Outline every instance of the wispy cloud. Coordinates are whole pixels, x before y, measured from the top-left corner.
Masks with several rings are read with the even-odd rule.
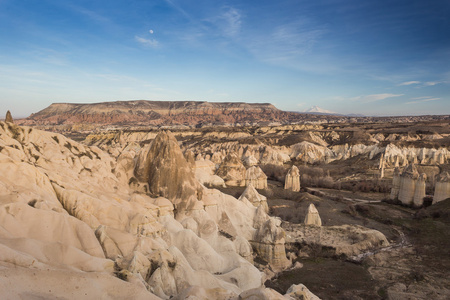
[[[359,96],[351,98],[351,100],[356,101],[360,101],[366,103],[374,102],[383,100],[388,98],[397,97],[403,96],[403,94],[396,94],[384,93],[382,94],[376,94]]]
[[[135,36],[135,40],[140,43],[144,45],[152,48],[156,48],[160,47],[160,43],[155,39],[147,39],[139,36]]]
[[[399,84],[399,86],[403,86],[414,85],[422,83],[419,81],[405,81],[407,82],[403,82]]]
[[[443,82],[425,82],[424,85],[427,86],[433,86],[441,83]]]
[[[406,104],[412,104],[424,102],[427,102],[439,100],[442,98],[434,97],[434,98],[430,96],[426,96],[424,97],[419,97],[409,99],[414,101],[411,101],[404,103]]]
[[[223,22],[222,30],[224,34],[224,35],[232,37],[237,35],[239,32],[241,28],[242,23],[241,16],[240,12],[234,8],[230,7],[231,8],[227,8],[225,12],[220,16],[219,15],[219,19],[224,21]]]
[[[276,26],[270,31],[262,35],[258,34],[249,37],[245,41],[245,45],[256,57],[264,62],[300,70],[317,71],[321,68],[322,62],[329,60],[320,54],[313,52],[314,47],[322,38],[326,31],[324,28],[318,27],[310,24],[307,20],[293,22]],[[329,67],[333,64],[329,64],[327,68],[331,68]],[[306,55],[309,58],[305,59]]]

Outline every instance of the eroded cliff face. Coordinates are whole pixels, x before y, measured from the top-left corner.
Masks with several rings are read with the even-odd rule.
[[[243,292],[256,294],[266,290],[262,285],[262,274],[252,265],[253,251],[252,246],[256,243],[257,255],[278,267],[288,265],[284,250],[283,231],[275,219],[269,217],[262,206],[202,187],[196,180],[175,139],[167,132],[160,133],[152,144],[131,154],[134,149],[122,150],[118,161],[96,147],[88,147],[57,134],[0,122],[0,239],[0,258],[1,272],[7,274],[0,282],[0,288],[12,297],[30,295],[45,297],[87,296],[94,297],[150,299],[202,295],[217,299],[237,298]],[[135,169],[140,171],[153,195],[135,191],[133,186],[141,183],[133,174]],[[281,295],[272,290],[272,293],[281,299]],[[75,284],[74,279],[84,285]],[[166,177],[162,172],[172,174]]]
[[[85,104],[63,103],[55,103],[22,121],[21,124],[30,125],[57,125],[92,124],[109,125],[113,124],[134,125],[188,124],[193,125],[204,123],[226,123],[230,124],[251,122],[284,121],[297,118],[299,114],[281,111],[271,104],[267,103],[244,103],[230,102],[226,103],[195,101],[155,101],[137,100],[135,101],[122,101]]]

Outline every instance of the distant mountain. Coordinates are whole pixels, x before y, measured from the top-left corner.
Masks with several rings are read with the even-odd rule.
[[[337,115],[338,113],[331,111],[323,109],[317,106],[313,106],[307,110],[304,111],[304,113],[319,114],[332,114]]]
[[[212,124],[243,124],[247,123],[268,124],[275,122],[285,123],[301,119],[301,115],[297,113],[281,111],[269,103],[217,102],[195,101],[161,101],[133,100],[131,101],[120,101],[85,104],[63,103],[55,103],[21,121],[22,125],[62,125],[85,124],[114,125],[191,125]]]
[[[321,108],[317,106],[312,106],[311,108],[303,112],[304,113],[310,114],[325,115],[343,116],[348,117],[365,117],[364,115],[360,114],[350,113],[352,114],[342,114],[331,111],[324,109]]]

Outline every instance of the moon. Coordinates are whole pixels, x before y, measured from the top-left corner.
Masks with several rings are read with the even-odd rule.
[[[153,34],[154,32],[151,28],[149,31],[150,34]]]

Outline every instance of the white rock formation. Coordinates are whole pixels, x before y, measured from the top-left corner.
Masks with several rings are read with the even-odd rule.
[[[238,200],[242,201],[246,200],[253,204],[255,207],[259,207],[261,204],[263,207],[265,212],[268,213],[269,208],[268,210],[267,198],[264,196],[258,193],[256,189],[252,186],[254,185],[250,183],[242,194],[239,198]]]
[[[398,198],[403,204],[408,205],[412,205],[413,203],[417,179],[418,181],[419,174],[414,164],[409,164],[404,170],[400,176],[400,186],[399,191]]]
[[[447,172],[445,172],[438,175],[435,186],[435,190],[434,194],[433,203],[434,204],[443,200],[450,198],[450,174]]]
[[[423,204],[424,198],[426,195],[426,181],[427,177],[425,173],[422,173],[418,178],[415,185],[415,189],[413,201],[413,206],[418,207],[422,206]]]
[[[308,208],[307,214],[305,218],[304,223],[306,225],[310,225],[321,226],[322,224],[320,216],[318,211],[313,203],[311,203]]]
[[[284,188],[288,190],[290,190],[296,192],[300,191],[300,175],[299,170],[294,164],[289,170],[285,178],[285,183]]]
[[[393,175],[392,186],[391,190],[390,197],[391,200],[395,200],[398,199],[398,195],[399,193],[401,180],[400,176],[400,172],[399,168],[396,167],[394,170]]]
[[[245,177],[245,182],[246,186],[252,185],[257,189],[266,189],[267,187],[267,177],[260,167],[256,166],[252,166],[246,170]]]
[[[120,152],[121,159],[117,162],[97,147],[87,147],[57,134],[0,122],[0,272],[2,296],[8,298],[67,298],[67,294],[77,298],[157,299],[180,295],[207,295],[219,299],[235,298],[247,290],[262,289],[262,274],[252,264],[252,245],[258,255],[278,269],[286,266],[289,262],[286,258],[284,246],[284,232],[278,220],[268,216],[261,204],[258,208],[247,200],[240,201],[219,191],[206,189],[195,180],[194,173],[182,154],[177,142],[167,132],[157,136],[150,146],[142,148],[136,155],[131,154],[136,148]],[[137,164],[133,174],[144,179],[155,197],[140,192],[136,193],[129,183],[131,157],[135,157]]]
[[[196,160],[194,166],[195,178],[202,184],[209,187],[214,187],[225,186],[224,180],[220,177],[214,174],[216,166],[214,162],[201,158],[203,159]]]

